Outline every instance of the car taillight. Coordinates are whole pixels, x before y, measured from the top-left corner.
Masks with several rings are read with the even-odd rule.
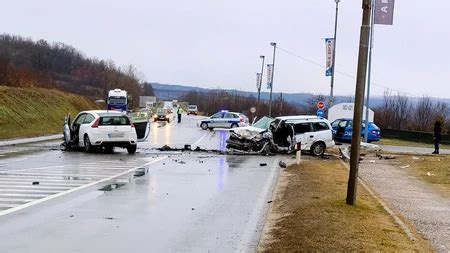
[[[98,128],[99,122],[100,122],[100,118],[97,118],[91,126],[91,128]]]

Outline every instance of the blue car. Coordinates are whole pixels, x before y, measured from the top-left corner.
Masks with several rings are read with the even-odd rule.
[[[338,119],[332,122],[331,127],[332,125],[334,139],[338,141],[347,142],[351,141],[352,135],[352,130],[353,124],[352,119],[348,119],[344,118],[342,119]],[[379,141],[381,137],[381,134],[380,129],[377,125],[372,122],[369,122],[369,127],[368,142]],[[363,121],[362,128],[362,137],[364,137],[365,129],[365,124]]]

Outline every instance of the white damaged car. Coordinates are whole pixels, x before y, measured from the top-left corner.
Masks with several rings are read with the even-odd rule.
[[[135,154],[137,147],[137,136],[135,127],[128,116],[121,112],[104,110],[80,111],[71,124],[70,114],[65,117],[64,132],[64,141],[62,145],[63,149],[78,148],[82,148],[87,152],[103,149],[106,153],[112,153],[115,147],[126,148],[129,154]]]
[[[230,130],[230,137],[227,141],[227,148],[231,151],[239,153],[252,154],[266,154],[270,152],[285,153],[291,153],[297,150],[298,146],[302,150],[306,150],[317,156],[325,154],[326,149],[334,146],[332,130],[330,123],[325,118],[314,116],[285,116],[274,118],[264,117],[251,126],[241,127]]]

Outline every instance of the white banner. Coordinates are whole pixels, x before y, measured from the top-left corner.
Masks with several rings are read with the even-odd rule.
[[[273,69],[273,64],[267,64],[267,89],[271,89],[272,85]]]
[[[260,73],[256,73],[257,77],[256,75],[256,86],[259,91],[261,89],[262,79],[262,74]]]
[[[332,38],[327,38],[325,39],[326,47],[326,76],[332,76],[333,71],[333,57],[334,43],[334,39]]]

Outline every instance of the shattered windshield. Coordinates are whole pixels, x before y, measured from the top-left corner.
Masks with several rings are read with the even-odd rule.
[[[268,129],[270,125],[270,123],[274,121],[274,119],[269,117],[264,116],[264,117],[259,120],[253,124],[253,127],[264,129]]]

